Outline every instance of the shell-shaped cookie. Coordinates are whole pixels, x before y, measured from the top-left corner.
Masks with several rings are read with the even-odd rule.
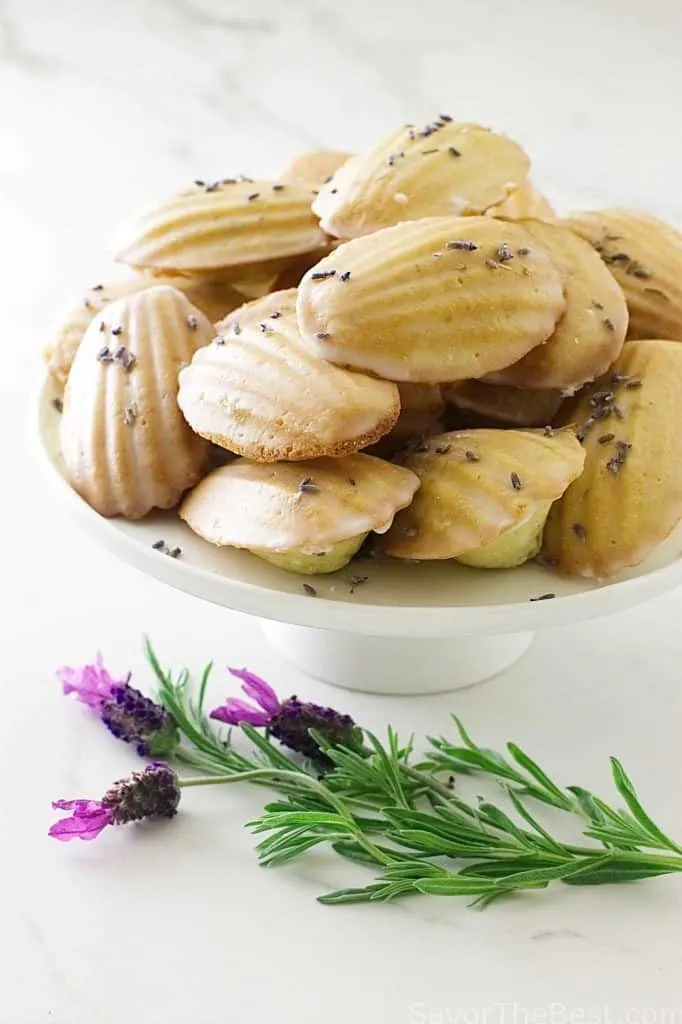
[[[605,373],[617,358],[623,346],[628,324],[628,312],[622,289],[590,245],[564,226],[528,221],[523,225],[536,241],[548,250],[565,275],[566,310],[551,337],[517,363],[495,374],[490,382],[520,387],[567,390],[575,389]]]
[[[137,274],[128,278],[110,281],[90,287],[64,311],[44,352],[44,358],[50,372],[60,382],[66,381],[77,350],[85,333],[95,316],[110,302],[160,284],[167,284],[183,292],[196,307],[211,321],[220,319],[243,302],[243,298],[223,279],[202,275],[148,275]]]
[[[609,577],[626,567],[639,564],[674,528],[682,516],[682,432],[679,427],[679,409],[682,392],[682,344],[663,340],[643,340],[627,343],[611,374],[587,390],[571,416],[584,440],[586,456],[585,470],[551,511],[544,539],[544,553],[565,574],[601,578]]]
[[[67,382],[61,424],[61,443],[67,477],[73,488],[102,515],[139,519],[153,508],[170,508],[177,504],[183,492],[200,478],[208,461],[209,444],[191,432],[176,403],[178,371],[189,362],[197,346],[207,343],[214,333],[211,323],[178,291],[167,286],[157,286],[111,303],[93,320],[80,345]]]
[[[439,385],[431,385],[402,383],[398,385],[400,400],[400,415],[391,432],[391,438],[406,438],[424,434],[430,430],[438,420],[445,408],[445,402]]]
[[[240,308],[218,327],[220,332],[213,344],[197,351],[190,366],[181,371],[178,403],[194,432],[231,451],[259,461],[297,460],[316,458],[324,455],[341,456],[372,444],[391,429],[399,415],[400,404],[397,385],[336,367],[311,355],[301,341],[296,318],[296,290],[276,293]]]
[[[131,277],[95,285],[86,289],[81,296],[65,307],[53,329],[52,334],[43,352],[43,357],[51,374],[62,383],[66,381],[81,341],[90,324],[95,317],[107,304],[127,295],[131,295],[149,287],[149,282],[139,274]]]
[[[310,209],[312,193],[309,187],[289,184],[230,179],[225,181],[198,184],[148,209],[123,229],[115,244],[116,259],[132,266],[190,272],[234,267],[306,253],[324,247],[326,238]]]
[[[331,545],[370,531],[381,533],[389,528],[396,512],[410,504],[420,480],[411,471],[365,454],[354,454],[338,459],[323,458],[299,463],[265,464],[239,459],[211,473],[184,500],[179,513],[194,532],[215,545],[274,551],[299,550],[304,553],[323,551]]]
[[[501,202],[485,211],[485,215],[506,219],[517,220],[534,219],[547,222],[553,222],[557,220],[555,211],[544,195],[538,191],[532,183],[528,181],[520,186],[512,192]]]
[[[474,550],[494,540],[505,530],[529,519],[542,504],[556,500],[583,469],[584,453],[572,429],[556,432],[483,429],[455,431],[433,436],[406,458],[404,464],[420,477],[421,485],[411,506],[399,515],[381,545],[389,555],[409,559],[450,559]]]
[[[349,159],[320,191],[312,206],[326,232],[341,238],[354,238],[400,222],[436,216],[481,214],[491,206],[502,201],[527,179],[529,158],[515,142],[476,124],[458,123],[442,117],[426,125],[409,125],[391,133],[366,154]]]
[[[482,421],[480,425],[506,425],[514,427],[531,427],[544,426],[552,423],[563,401],[560,392],[549,390],[534,390],[492,385],[479,381],[470,381],[441,388],[446,401],[457,409]]]
[[[281,181],[317,187],[325,185],[336,172],[352,155],[344,152],[331,150],[315,150],[305,152],[293,159],[280,176]]]
[[[404,223],[343,244],[308,272],[299,286],[298,319],[305,343],[316,353],[332,361],[393,380],[416,383],[438,383],[479,377],[515,362],[551,335],[565,307],[561,273],[549,253],[518,224],[480,217],[442,217]]]
[[[592,244],[624,291],[629,313],[628,339],[658,338],[682,341],[682,233],[660,220],[643,212],[620,208],[575,213],[564,222],[574,231]]]

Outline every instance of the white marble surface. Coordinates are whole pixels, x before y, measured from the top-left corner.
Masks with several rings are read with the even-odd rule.
[[[263,646],[255,623],[173,592],[115,562],[81,537],[36,476],[25,427],[43,339],[64,292],[96,279],[106,266],[103,245],[121,214],[159,191],[192,178],[274,170],[300,149],[316,143],[359,148],[387,125],[441,111],[494,124],[520,138],[535,156],[537,179],[557,201],[633,201],[682,222],[679,167],[682,155],[676,106],[682,87],[682,8],[676,0],[320,0],[101,0],[6,0],[0,3],[0,260],[4,361],[0,384],[0,434],[4,500],[0,503],[3,696],[0,717],[0,1023],[5,1024],[218,1024],[348,1024],[565,1024],[678,1024],[682,1019],[682,881],[673,878],[620,889],[559,889],[476,914],[456,900],[423,899],[385,907],[323,909],[313,897],[348,876],[345,867],[314,856],[284,871],[260,871],[242,824],[259,808],[258,797],[245,791],[193,791],[183,814],[167,828],[122,830],[91,844],[60,846],[46,838],[53,796],[98,795],[111,779],[128,770],[133,757],[60,696],[52,674],[56,664],[86,660],[100,646],[114,670],[134,669],[139,683],[147,681],[140,649],[141,632],[148,630],[168,662],[249,664],[283,690],[339,703],[373,728],[388,721],[422,733],[440,728],[453,707],[491,745],[514,736],[564,780],[607,789],[606,755],[619,753],[663,823],[680,836],[682,688],[679,592],[616,618],[543,635],[523,662],[501,679],[455,697],[400,701],[342,694],[295,677]],[[213,687],[216,699],[228,691],[225,677]]]

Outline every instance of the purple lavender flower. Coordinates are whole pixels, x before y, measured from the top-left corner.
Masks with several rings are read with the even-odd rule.
[[[48,835],[64,842],[76,838],[87,840],[95,839],[109,825],[113,824],[112,811],[100,801],[86,800],[59,800],[52,803],[53,809],[66,810],[72,810],[73,814],[54,823],[49,830]]]
[[[360,752],[364,749],[362,731],[349,715],[342,714],[334,709],[307,702],[301,702],[295,695],[281,702],[272,687],[259,677],[245,669],[240,670],[229,668],[231,674],[242,680],[244,693],[256,703],[257,707],[237,698],[229,698],[225,704],[210,712],[210,718],[232,725],[248,724],[258,727],[266,727],[268,732],[289,748],[313,759],[329,761],[310,734],[311,729],[317,730],[332,746],[345,746]]]
[[[97,838],[107,826],[120,825],[154,816],[159,816],[171,818],[176,815],[181,793],[177,775],[163,762],[155,762],[148,765],[142,770],[134,772],[128,778],[119,780],[112,785],[101,800],[58,800],[53,803],[53,809],[73,811],[71,815],[59,820],[50,827],[48,835],[62,841],[69,841],[75,838],[90,840]]]
[[[179,743],[179,734],[174,720],[165,708],[146,697],[139,691],[130,685],[130,672],[124,680],[114,680],[103,665],[102,654],[98,653],[95,664],[83,666],[79,668],[61,667],[57,673],[65,694],[76,693],[79,700],[93,710],[115,737],[134,745],[140,756],[149,757],[167,756]]]

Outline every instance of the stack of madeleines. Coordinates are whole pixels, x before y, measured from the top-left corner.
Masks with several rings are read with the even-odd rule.
[[[648,214],[617,208],[558,218],[529,178],[530,161],[520,146],[503,135],[441,115],[428,124],[403,126],[360,156],[327,151],[303,154],[274,181],[235,178],[199,182],[143,212],[120,233],[114,256],[128,274],[91,288],[63,317],[45,354],[51,373],[63,387],[61,441],[66,473],[74,489],[103,516],[142,517],[154,508],[175,508],[193,531],[212,544],[243,548],[289,571],[308,575],[333,572],[349,563],[371,533],[382,554],[404,560],[449,560],[480,568],[513,568],[536,556],[563,574],[605,578],[644,559],[682,519],[682,437],[674,407],[682,397],[682,234]]]

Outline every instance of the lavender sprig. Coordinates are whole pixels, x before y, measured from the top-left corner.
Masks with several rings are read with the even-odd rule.
[[[429,739],[430,752],[420,764],[412,762],[413,742],[404,743],[390,726],[385,743],[338,712],[297,701],[300,707],[315,709],[294,744],[315,758],[301,761],[284,753],[268,732],[288,702],[279,699],[268,683],[244,669],[236,671],[255,707],[233,697],[209,716],[203,711],[211,664],[204,670],[196,698],[191,695],[189,673],[184,669],[176,679],[163,671],[149,643],[146,652],[159,684],[159,705],[181,737],[168,755],[209,774],[182,779],[168,766],[157,762],[114,785],[101,800],[58,801],[54,806],[74,812],[51,827],[54,837],[92,839],[110,825],[175,813],[182,788],[249,781],[280,794],[249,827],[263,837],[258,847],[261,864],[272,866],[292,860],[316,846],[328,846],[341,856],[373,869],[376,878],[364,887],[340,890],[319,898],[329,904],[387,900],[419,893],[474,896],[476,905],[483,907],[515,892],[544,888],[554,880],[574,885],[598,885],[682,872],[682,847],[671,839],[646,811],[619,760],[611,758],[612,778],[625,807],[615,807],[580,786],[561,787],[516,744],[507,744],[507,755],[477,745],[456,718],[460,743],[441,737]],[[101,659],[82,676],[62,676],[65,692],[74,691],[99,714],[115,686],[128,686],[130,681],[116,682],[103,670]],[[585,844],[567,844],[555,837],[530,809],[531,799],[581,819]],[[501,782],[508,807],[481,798],[469,803],[451,788],[451,772],[475,774]],[[250,756],[234,750],[229,733],[225,738],[215,731],[211,718],[235,723],[251,747]]]

